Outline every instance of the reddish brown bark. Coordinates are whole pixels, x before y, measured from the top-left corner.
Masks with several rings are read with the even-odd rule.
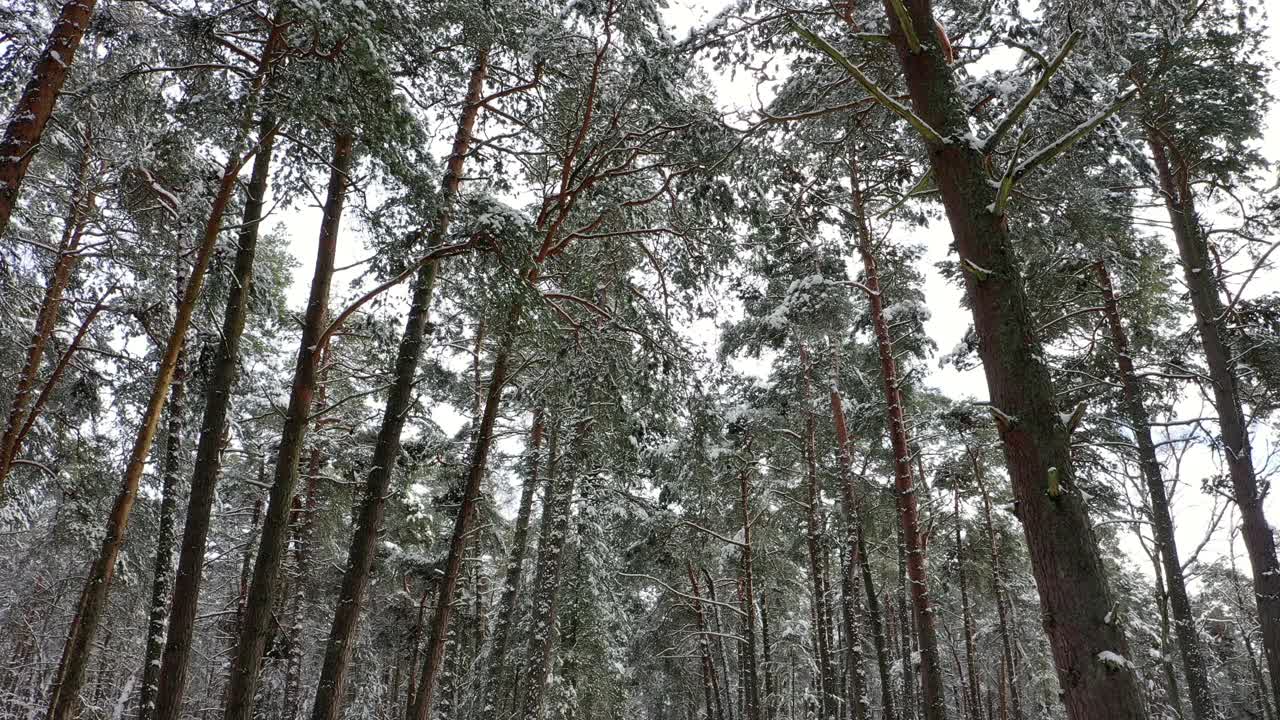
[[[316,261],[291,390],[290,400],[275,462],[275,468],[250,590],[226,692],[224,720],[249,720],[252,714],[260,666],[271,626],[271,616],[289,529],[288,516],[299,473],[299,462],[311,414],[323,350],[319,343],[325,329],[339,228],[349,182],[349,174],[354,138],[352,134],[344,132],[335,136],[328,188],[318,244]]]
[[[226,209],[231,200],[240,168],[248,158],[247,154],[231,159],[224,170],[184,292],[132,449],[121,486],[107,518],[105,535],[99,553],[90,567],[50,695],[48,720],[63,720],[74,716],[95,633],[103,612],[120,551],[123,545],[138,487],[177,365],[178,360],[218,237]]]
[[[72,195],[71,205],[33,330],[24,363],[17,380],[4,433],[0,440],[0,499],[4,496],[5,480],[20,450],[23,439],[39,413],[39,402],[28,408],[44,356],[46,346],[53,334],[58,318],[64,293],[77,260],[84,231],[95,201],[95,193],[90,181],[92,146],[90,141],[85,141]],[[45,386],[51,388],[56,384],[57,376],[57,372]]]
[[[366,481],[364,496],[358,510],[339,597],[327,642],[311,718],[315,720],[334,720],[340,714],[346,676],[355,642],[359,618],[374,558],[389,485],[400,449],[401,434],[412,399],[414,380],[423,347],[429,309],[438,264],[434,262],[424,266],[415,282],[411,305],[397,355],[393,381]],[[462,183],[464,163],[470,148],[488,69],[489,49],[481,49],[473,67],[442,186],[441,205],[427,241],[427,248],[434,248],[442,243],[448,232],[455,201]]]
[[[890,441],[894,459],[894,473],[898,512],[906,554],[906,568],[920,651],[919,669],[924,717],[928,720],[944,720],[946,712],[942,672],[935,619],[928,588],[926,552],[921,537],[917,499],[911,464],[912,456],[906,430],[906,421],[892,341],[884,314],[884,304],[877,263],[871,246],[872,240],[866,217],[863,193],[854,160],[850,165],[854,214],[857,219],[858,246],[863,264],[870,315],[877,343]]]
[[[1143,393],[1130,352],[1128,337],[1121,320],[1118,304],[1106,266],[1100,262],[1094,265],[1104,302],[1104,313],[1111,331],[1124,398],[1125,409],[1138,450],[1139,463],[1147,488],[1157,549],[1167,588],[1165,592],[1173,618],[1174,630],[1182,656],[1184,675],[1195,720],[1211,720],[1219,715],[1208,683],[1207,668],[1197,631],[1174,534],[1174,527],[1162,473],[1156,453]],[[1171,677],[1170,692],[1176,694],[1176,682],[1172,681],[1172,663],[1166,662],[1166,669]]]
[[[1150,128],[1148,142],[1157,168],[1161,194],[1164,198],[1184,272],[1184,276],[1209,374],[1224,452],[1232,487],[1232,497],[1240,512],[1242,535],[1252,571],[1258,616],[1262,631],[1263,648],[1272,680],[1273,703],[1280,708],[1280,655],[1280,569],[1274,533],[1264,514],[1263,499],[1253,461],[1249,430],[1232,350],[1224,337],[1223,326],[1224,311],[1218,291],[1218,274],[1210,254],[1209,244],[1195,205],[1192,169],[1178,152],[1176,142],[1156,128]]]
[[[940,48],[930,33],[920,33],[921,48],[912,50],[890,0],[885,0],[886,15],[915,113],[943,139],[927,142],[927,153],[948,218],[961,264],[993,410],[997,411],[1006,460],[1041,600],[1043,623],[1049,639],[1068,715],[1074,720],[1136,720],[1147,717],[1143,690],[1130,663],[1103,661],[1126,657],[1129,649],[1122,627],[1109,621],[1113,602],[1098,548],[1080,493],[1075,489],[1067,430],[1058,416],[1054,390],[1027,301],[1020,266],[1004,215],[997,215],[997,189],[990,183],[987,159],[982,149],[963,139],[970,136],[968,110]],[[931,0],[902,0],[914,28],[930,28],[934,22]],[[1051,476],[1056,476],[1062,492],[1049,494]]]
[[[0,144],[0,238],[5,234],[23,181],[40,142],[44,130],[93,14],[97,0],[69,0],[62,7],[45,47],[33,69],[32,75],[10,116],[10,120]]]
[[[222,327],[206,389],[196,454],[186,512],[156,699],[155,720],[177,720],[185,687],[216,483],[221,467],[221,455],[228,423],[227,419],[238,366],[238,350],[245,323],[253,282],[253,263],[274,142],[274,132],[270,119],[261,125],[259,145],[247,191]]]
[[[180,716],[186,683],[216,485],[221,471],[222,451],[239,363],[239,348],[253,290],[253,268],[274,150],[276,120],[265,111],[258,122],[257,149],[245,197],[223,317],[206,391],[180,549],[156,703],[155,720],[177,720]],[[286,45],[284,15],[278,11],[272,18],[254,76],[250,101],[246,106],[241,128],[247,132],[252,128],[254,103],[265,87]]]
[[[517,328],[524,315],[524,300],[516,299],[510,306],[495,355],[481,421],[474,437],[462,502],[456,520],[440,588],[415,702],[407,715],[410,720],[425,720],[430,712],[436,678],[442,666],[459,571],[491,445],[493,441],[493,429],[510,366]],[[580,233],[562,237],[561,231],[573,211],[578,193],[589,190],[601,176],[591,174],[581,175],[589,158],[582,158],[588,135],[593,126],[599,98],[599,83],[612,42],[612,29],[615,7],[611,0],[605,12],[603,39],[597,45],[580,121],[561,157],[557,191],[545,197],[534,224],[542,238],[539,249],[533,256],[533,266],[523,274],[528,287],[537,287],[544,263],[563,252]],[[525,705],[541,703],[539,698],[526,697]]]

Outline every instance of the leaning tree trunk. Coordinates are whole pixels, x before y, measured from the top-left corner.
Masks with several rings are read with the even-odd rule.
[[[51,689],[47,720],[64,720],[75,715],[94,636],[102,616],[120,552],[123,546],[139,485],[191,320],[222,225],[222,219],[232,198],[239,170],[248,158],[248,154],[229,159],[223,172],[183,294],[129,458],[120,488],[107,518],[106,529],[99,553],[88,569],[85,584],[70,627],[69,634]]]
[[[429,583],[424,589],[418,603],[412,636],[406,683],[406,708],[413,707],[416,695],[416,675],[414,671],[417,665],[418,657],[421,646],[422,632],[427,601],[431,593],[431,587]],[[406,581],[406,592],[408,586]]]
[[[924,720],[944,720],[946,716],[944,688],[935,619],[928,587],[927,559],[919,524],[918,504],[911,464],[911,453],[906,430],[906,420],[893,346],[884,312],[884,304],[877,263],[871,246],[872,240],[866,216],[864,198],[854,159],[851,163],[852,200],[857,221],[858,246],[863,263],[870,313],[878,348],[890,441],[892,449],[897,504],[907,561],[906,568],[920,651],[920,677]]]
[[[176,720],[179,714],[187,675],[215,487],[221,464],[221,453],[227,427],[227,415],[237,373],[239,349],[252,289],[252,271],[262,207],[273,149],[272,121],[264,120],[259,137],[259,152],[255,158],[240,227],[223,322],[205,391],[204,405],[169,617],[169,622],[156,695],[155,720]]]
[[[950,224],[962,269],[993,410],[1005,449],[1007,467],[1019,511],[1040,596],[1043,616],[1067,712],[1071,720],[1136,720],[1146,717],[1143,689],[1128,657],[1129,647],[1121,626],[1109,621],[1113,598],[1081,494],[1075,489],[1067,429],[1058,415],[1055,393],[1029,308],[1018,259],[1004,214],[997,214],[997,189],[991,183],[985,153],[963,139],[970,134],[968,108],[933,32],[918,32],[918,43],[908,43],[903,23],[925,30],[935,26],[931,0],[885,0],[886,14],[915,113],[943,139],[926,143],[927,153]]]
[[[456,518],[443,576],[440,581],[439,595],[414,705],[408,714],[409,720],[426,720],[431,708],[435,682],[444,658],[444,645],[448,630],[453,598],[482,480],[486,471],[488,457],[494,438],[494,425],[510,367],[518,326],[524,315],[524,301],[516,298],[510,306],[495,357],[479,426],[475,432],[462,501]],[[540,248],[533,258],[533,266],[523,273],[524,281],[530,288],[536,288],[544,265],[550,258],[563,252],[576,235],[561,238],[559,234],[575,203],[564,199],[572,196],[570,185],[576,168],[575,163],[583,142],[594,121],[597,94],[595,90],[607,52],[607,47],[596,54],[592,85],[575,138],[561,160],[560,194],[557,200],[546,202],[535,225],[543,237]]]
[[[294,497],[290,521],[292,535],[293,565],[290,572],[292,584],[286,594],[284,617],[284,642],[286,650],[283,720],[297,720],[303,700],[302,675],[303,664],[302,637],[306,590],[306,580],[310,574],[310,559],[318,510],[320,474],[326,459],[319,438],[312,439],[307,465],[305,493]],[[314,403],[317,409],[313,432],[317,437],[327,423],[325,417],[327,390],[325,379],[328,373],[329,344],[326,340],[321,347],[320,375]]]
[[[1224,309],[1218,292],[1218,274],[1210,254],[1208,240],[1197,213],[1192,186],[1191,170],[1177,152],[1174,142],[1154,129],[1150,131],[1149,142],[1182,264],[1187,288],[1206,361],[1232,488],[1232,496],[1240,512],[1243,539],[1251,565],[1258,616],[1262,630],[1263,647],[1271,677],[1274,704],[1280,706],[1280,654],[1280,570],[1274,534],[1264,514],[1263,499],[1254,467],[1247,420],[1245,416],[1232,350],[1223,336]]]
[[[0,147],[0,238],[5,235],[24,178],[38,147],[44,130],[93,14],[97,0],[70,0],[63,5],[44,49],[35,65],[30,79],[11,114]]]
[[[162,475],[162,493],[157,530],[152,589],[144,656],[142,682],[139,695],[138,720],[151,720],[155,707],[155,698],[161,666],[160,660],[163,649],[174,550],[177,495],[181,465],[181,446],[185,408],[185,374],[181,355],[168,402],[164,460]]]
[[[221,470],[222,450],[228,428],[227,418],[237,376],[239,349],[253,288],[253,268],[274,148],[277,121],[266,112],[258,123],[257,151],[245,197],[221,328],[205,389],[204,404],[178,562],[156,701],[155,720],[178,720],[185,691],[216,485]],[[284,46],[284,17],[276,13],[254,78],[259,93]]]
[[[415,282],[405,328],[398,350],[392,383],[366,481],[364,496],[358,509],[346,567],[327,643],[311,716],[312,720],[335,720],[340,714],[347,672],[354,647],[360,612],[375,555],[390,482],[400,450],[401,434],[412,399],[415,377],[422,352],[437,263],[431,261],[420,270]],[[480,50],[474,65],[442,186],[442,201],[426,245],[428,251],[441,243],[447,235],[455,201],[463,179],[463,167],[472,139],[475,122],[480,110],[483,85],[488,69],[488,50]]]
[[[1138,449],[1139,462],[1147,487],[1150,502],[1153,527],[1166,583],[1166,590],[1183,663],[1184,675],[1191,700],[1193,714],[1196,720],[1210,720],[1219,716],[1208,682],[1206,663],[1200,643],[1178,552],[1171,513],[1159,461],[1156,454],[1143,392],[1131,355],[1127,334],[1122,323],[1110,276],[1104,264],[1099,261],[1095,268],[1104,299],[1104,312],[1111,331],[1124,398],[1124,405]]]
[[[1164,575],[1159,558],[1153,555],[1152,559],[1155,578],[1155,593],[1160,615],[1159,664],[1163,672],[1167,691],[1167,705],[1177,718],[1185,717],[1185,710],[1170,648],[1170,603],[1164,580]]]
[[[353,142],[353,134],[342,132],[335,137],[328,188],[318,245],[317,256],[295,369],[289,405],[277,453],[274,473],[246,608],[231,666],[225,702],[224,720],[249,720],[253,709],[261,662],[270,628],[270,623],[289,527],[288,519],[299,472],[298,467],[306,432],[311,422],[311,414],[322,352],[320,341],[325,329],[337,238],[348,185]]]
[[[0,500],[4,497],[5,480],[19,452],[25,428],[30,426],[38,413],[38,408],[29,408],[47,343],[52,336],[57,322],[65,290],[69,282],[80,251],[80,245],[95,198],[90,171],[93,145],[86,140],[82,150],[68,215],[31,336],[23,366],[18,376],[4,432],[0,440]]]
[[[427,720],[435,691],[435,682],[445,658],[445,649],[456,590],[482,480],[486,471],[488,455],[493,441],[494,427],[508,373],[517,325],[522,314],[523,307],[518,299],[511,305],[500,345],[495,356],[480,423],[473,440],[463,496],[455,521],[443,575],[439,580],[437,600],[415,698],[407,714],[408,720]]]

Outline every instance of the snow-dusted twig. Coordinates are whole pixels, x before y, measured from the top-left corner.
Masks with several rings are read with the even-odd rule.
[[[617,576],[632,578],[645,579],[655,583],[662,587],[669,592],[683,599],[693,602],[710,604],[725,608],[743,617],[746,617],[746,613],[734,604],[692,596],[677,590],[661,580],[651,575],[640,573],[633,573],[617,572]]]
[[[1113,115],[1136,96],[1138,89],[1133,88],[1123,94],[1116,100],[1097,114],[1049,144],[1017,166],[1012,175],[1015,183],[1034,169],[1054,159]]]
[[[714,537],[724,542],[744,549],[748,547],[746,543],[728,537],[692,522],[687,520],[682,519],[681,523],[692,528]]]

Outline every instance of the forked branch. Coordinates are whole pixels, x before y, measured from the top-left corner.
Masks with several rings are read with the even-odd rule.
[[[994,132],[983,144],[983,152],[988,153],[995,149],[999,143],[1022,117],[1035,99],[1044,89],[1059,69],[1081,36],[1080,31],[1074,31],[1070,35],[1058,53],[1045,68],[1040,77],[1019,100],[999,124]]]
[[[850,74],[859,85],[880,104],[904,119],[915,128],[926,142],[936,144],[945,144],[944,138],[924,120],[904,105],[895,100],[881,89],[863,73],[861,69],[836,48],[794,19],[787,18],[792,30],[809,44],[829,57]]]

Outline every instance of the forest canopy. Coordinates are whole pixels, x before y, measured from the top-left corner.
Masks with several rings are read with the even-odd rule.
[[[483,0],[0,0],[0,580],[0,720],[339,720],[1280,720],[1280,577],[1272,481],[1280,469],[1280,188],[1273,19],[1264,0]]]

